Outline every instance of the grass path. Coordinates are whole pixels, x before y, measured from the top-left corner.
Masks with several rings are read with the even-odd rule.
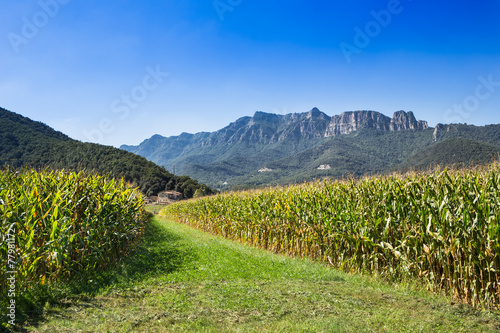
[[[138,250],[121,264],[108,272],[103,272],[88,282],[83,288],[85,292],[74,292],[56,305],[47,305],[40,320],[31,323],[27,330],[38,332],[275,332],[491,332],[500,329],[500,318],[498,314],[479,312],[462,305],[452,305],[449,300],[401,287],[389,286],[375,279],[344,274],[308,260],[294,259],[275,255],[203,233],[185,226],[155,217],[149,227],[145,241]]]

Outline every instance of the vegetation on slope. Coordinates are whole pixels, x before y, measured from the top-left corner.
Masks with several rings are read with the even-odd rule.
[[[419,131],[383,132],[367,129],[346,135],[325,139],[320,144],[285,158],[264,165],[274,171],[261,173],[255,170],[244,176],[233,178],[228,181],[231,185],[251,185],[255,186],[297,183],[330,177],[335,178],[343,178],[351,176],[361,177],[366,174],[374,174],[393,171],[407,157],[427,147],[432,137],[432,130]],[[318,170],[319,165],[328,165],[329,169]],[[198,177],[203,174],[193,173]]]
[[[427,170],[437,165],[443,166],[464,165],[486,165],[492,162],[500,151],[500,125],[492,125],[483,127],[455,124],[447,125],[449,129],[441,130],[436,138],[437,142],[433,142],[433,129],[418,131],[384,132],[370,129],[361,130],[350,134],[324,139],[315,143],[315,145],[286,157],[272,160],[273,150],[264,150],[257,155],[249,157],[240,156],[231,160],[205,165],[192,165],[186,168],[187,173],[214,185],[220,186],[222,180],[227,181],[228,185],[221,188],[243,188],[247,186],[256,187],[266,185],[281,185],[327,178],[341,179],[349,176],[361,177],[367,174],[391,173],[396,170]],[[257,172],[264,166],[272,170],[272,172]],[[329,165],[328,169],[317,169],[321,165]],[[283,152],[288,151],[283,146]]]
[[[215,193],[212,189],[187,176],[179,177],[140,156],[112,147],[89,143],[84,143],[71,139],[65,135],[45,125],[0,108],[0,166],[7,165],[15,167],[26,167],[60,169],[79,171],[84,170],[91,171],[104,175],[111,175],[118,179],[122,178],[133,186],[138,188],[146,195],[154,195],[164,190],[173,190],[183,193],[186,198],[191,198],[197,192],[206,195]]]
[[[500,152],[500,146],[496,146],[486,143],[464,138],[447,139],[418,152],[407,159],[398,167],[401,169],[415,169],[415,170],[432,168],[438,166],[447,166],[458,165],[462,166],[483,165],[489,164],[499,156]]]
[[[418,279],[434,290],[444,290],[459,299],[477,306],[498,307],[500,302],[500,203],[498,196],[500,189],[500,164],[496,163],[484,170],[436,171],[430,174],[416,173],[345,181],[327,182],[220,195],[172,205],[162,210],[161,214],[209,232],[251,244],[280,253],[318,258],[347,271],[372,272],[392,280]]]
[[[436,134],[436,142],[440,142],[446,140],[446,139],[461,138],[482,142],[497,146],[500,146],[500,124],[495,124],[483,126],[479,126],[463,124],[451,124],[445,125],[439,124],[435,127],[439,129]]]

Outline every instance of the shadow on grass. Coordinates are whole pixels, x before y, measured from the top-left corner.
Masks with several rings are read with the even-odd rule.
[[[111,288],[128,288],[147,279],[165,275],[175,272],[197,257],[192,250],[184,245],[181,238],[163,228],[159,222],[152,218],[148,224],[144,237],[132,253],[107,269],[93,272],[84,276],[79,276],[74,279],[48,285],[40,285],[19,296],[17,302],[16,325],[11,331],[28,332],[21,326],[38,326],[49,308],[63,308],[71,306],[76,301],[88,301],[97,294]],[[6,329],[0,325],[0,332]]]

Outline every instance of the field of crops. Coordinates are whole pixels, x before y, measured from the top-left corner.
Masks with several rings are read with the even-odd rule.
[[[432,290],[444,290],[455,297],[478,307],[498,308],[500,304],[500,164],[493,164],[487,168],[455,171],[437,170],[432,173],[413,173],[335,182],[319,182],[303,185],[218,195],[179,203],[167,207],[159,213],[206,231],[277,252],[297,256],[308,256],[329,262],[333,266],[352,272],[374,273],[393,281],[418,279]]]
[[[16,298],[20,292],[36,285],[80,275],[90,271],[105,267],[127,252],[144,230],[146,219],[142,196],[122,182],[91,174],[26,170],[0,170],[0,254],[1,264],[0,268],[1,302],[7,301],[7,290],[15,286]]]

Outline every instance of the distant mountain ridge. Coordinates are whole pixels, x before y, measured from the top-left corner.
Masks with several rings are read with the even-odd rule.
[[[322,112],[318,108],[314,108],[308,112],[281,115],[257,111],[253,117],[242,117],[222,129],[212,133],[204,132],[193,134],[183,133],[178,136],[173,136],[168,138],[158,135],[144,141],[138,146],[123,145],[119,148],[134,152],[152,152],[159,145],[163,148],[175,146],[179,155],[183,153],[178,149],[199,143],[203,146],[218,144],[233,144],[239,142],[246,142],[260,144],[270,144],[285,140],[302,138],[303,139],[315,139],[348,134],[366,128],[371,128],[384,131],[419,130],[428,129],[427,121],[417,121],[413,112],[398,111],[390,118],[376,111],[350,111],[331,117]]]
[[[352,111],[344,112],[339,115],[329,116],[316,108],[306,112],[281,115],[258,111],[252,116],[243,117],[215,132],[202,132],[194,134],[183,133],[178,136],[166,137],[155,135],[136,146],[122,145],[121,149],[140,155],[170,170],[198,177],[212,185],[219,185],[242,177],[244,178],[269,164],[295,155],[321,145],[326,141],[364,131],[374,131],[379,134],[410,131],[425,132],[430,130],[426,121],[416,119],[413,112],[396,111],[391,118],[377,111]]]

